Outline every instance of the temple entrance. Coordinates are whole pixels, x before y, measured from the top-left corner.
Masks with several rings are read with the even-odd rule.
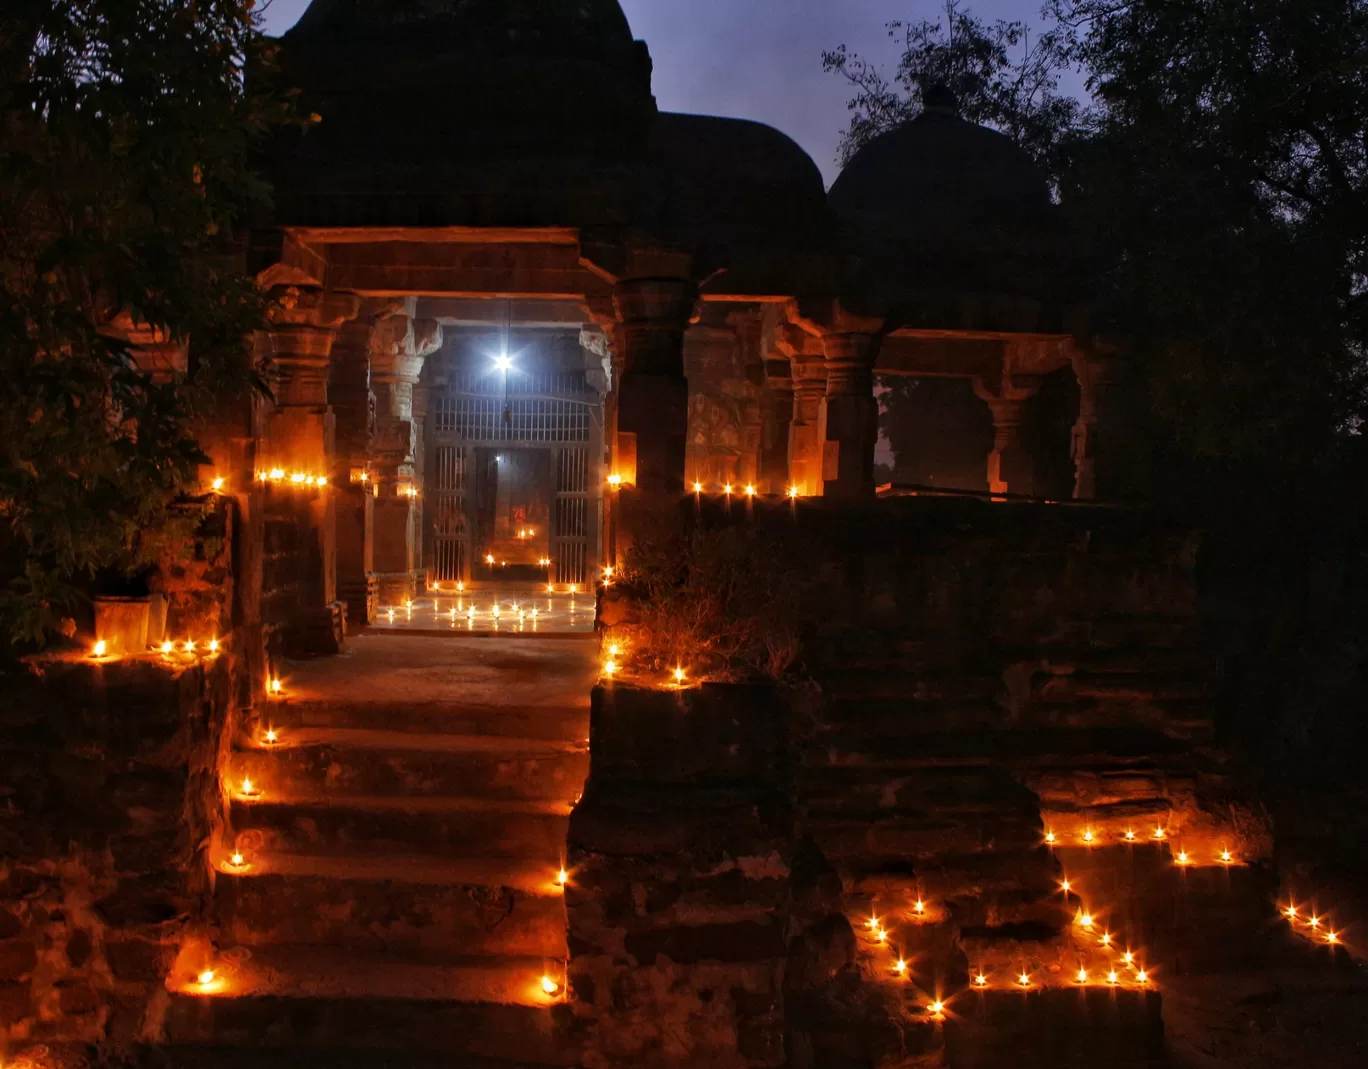
[[[483,449],[477,449],[476,530],[477,556],[490,570],[492,577],[507,580],[543,581],[547,573],[544,562],[550,555],[550,526],[555,487],[552,480],[552,451],[544,449]]]
[[[587,589],[600,558],[602,521],[602,396],[591,383],[577,328],[573,332],[537,330],[505,337],[451,329],[444,349],[429,361],[428,454],[425,483],[428,584],[522,584]],[[517,354],[491,362],[489,352]]]

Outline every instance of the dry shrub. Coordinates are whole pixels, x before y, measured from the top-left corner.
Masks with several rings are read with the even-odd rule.
[[[793,669],[800,652],[805,602],[816,558],[809,545],[794,532],[775,532],[745,526],[716,529],[695,529],[637,547],[628,556],[624,582],[617,595],[631,603],[626,625],[614,631],[631,644],[625,666],[629,673],[666,674],[681,665],[694,677],[732,681],[781,679]]]

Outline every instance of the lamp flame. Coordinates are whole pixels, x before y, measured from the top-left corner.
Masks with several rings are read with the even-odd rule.
[[[106,641],[100,640],[94,644],[92,651],[93,657],[100,658],[106,656],[108,647]]]

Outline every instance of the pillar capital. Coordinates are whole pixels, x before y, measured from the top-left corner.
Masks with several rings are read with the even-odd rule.
[[[277,405],[284,407],[323,407],[327,405],[327,385],[331,352],[342,324],[356,316],[361,301],[355,294],[339,294],[315,287],[283,286],[272,291],[273,304],[268,313],[271,356],[277,371]]]
[[[1028,495],[1034,493],[1034,461],[1022,440],[1021,430],[1027,404],[1041,389],[1045,377],[1040,375],[1005,374],[992,383],[977,377],[974,382],[975,393],[987,403],[992,415],[994,430],[994,445],[988,459],[988,482],[992,494],[1016,493]]]

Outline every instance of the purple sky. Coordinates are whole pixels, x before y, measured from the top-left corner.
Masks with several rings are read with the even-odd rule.
[[[847,123],[848,92],[840,80],[821,71],[821,50],[843,43],[868,56],[890,63],[897,56],[885,33],[886,22],[931,17],[944,10],[939,0],[620,0],[636,37],[647,40],[655,63],[655,92],[662,109],[754,119],[775,126],[801,143],[831,182],[835,177],[838,140]],[[970,0],[965,6],[983,18],[1034,19],[1043,0]],[[271,0],[266,24],[272,33],[282,33],[298,19],[309,0]]]

